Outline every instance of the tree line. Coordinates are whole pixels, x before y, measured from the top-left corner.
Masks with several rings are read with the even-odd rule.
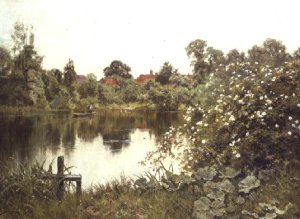
[[[191,78],[184,76],[168,62],[163,63],[157,75],[155,80],[148,80],[144,85],[138,85],[133,78],[130,66],[119,60],[113,60],[108,67],[104,68],[103,71],[105,78],[111,78],[116,82],[115,86],[98,83],[96,75],[92,73],[87,75],[86,80],[79,83],[77,79],[77,75],[74,62],[69,58],[63,70],[56,69],[48,70],[43,69],[42,65],[43,57],[39,55],[35,48],[34,34],[32,26],[27,26],[22,23],[15,23],[13,27],[13,31],[11,35],[13,46],[9,49],[0,45],[0,104],[12,106],[27,106],[33,105],[44,108],[84,110],[85,106],[91,103],[97,106],[113,104],[136,103],[142,104],[158,110],[176,110],[183,105],[193,105],[199,100],[199,88],[210,80],[212,71],[217,73],[219,77],[226,78],[227,70],[228,66],[238,63],[248,63],[255,68],[259,65],[275,68],[293,60],[298,60],[300,56],[300,49],[296,50],[293,54],[289,54],[285,46],[280,41],[273,39],[266,39],[262,46],[255,45],[245,53],[234,49],[225,54],[220,50],[208,46],[206,41],[198,39],[189,43],[186,49],[187,54],[190,58],[193,69],[193,73]]]

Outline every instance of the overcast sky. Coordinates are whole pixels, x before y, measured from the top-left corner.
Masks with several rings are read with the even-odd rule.
[[[44,68],[48,69],[55,68],[63,69],[69,58],[74,60],[76,70],[78,74],[95,73],[98,78],[103,77],[103,70],[114,59],[120,60],[132,67],[132,73],[135,77],[141,73],[147,73],[152,69],[157,72],[164,61],[168,61],[182,73],[191,73],[190,62],[184,49],[192,40],[201,39],[208,41],[208,45],[226,52],[231,49],[236,48],[245,52],[255,44],[260,45],[267,38],[274,38],[282,41],[291,53],[300,46],[300,30],[299,26],[300,18],[299,7],[300,9],[300,0],[171,0],[102,0],[0,0],[0,44],[8,45],[13,24],[17,21],[21,21],[29,25],[33,25],[36,38],[36,44],[39,54],[44,56]]]

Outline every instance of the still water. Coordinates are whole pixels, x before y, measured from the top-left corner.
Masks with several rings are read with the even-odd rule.
[[[45,162],[44,167],[47,170],[50,163],[53,162],[53,172],[56,172],[56,160],[58,156],[64,156],[66,167],[74,166],[71,170],[72,174],[82,174],[84,187],[94,184],[101,183],[117,178],[122,174],[133,177],[142,173],[145,169],[139,164],[148,152],[154,149],[162,134],[166,132],[170,126],[176,127],[182,123],[182,115],[178,113],[153,113],[109,111],[100,113],[93,117],[89,118],[74,118],[70,115],[4,116],[0,116],[0,159],[3,163],[12,159],[23,164],[32,164],[36,161],[40,163]]]

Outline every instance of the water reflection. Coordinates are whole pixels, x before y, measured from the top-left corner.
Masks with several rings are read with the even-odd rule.
[[[147,152],[155,147],[155,143],[160,137],[171,125],[176,126],[182,122],[182,117],[175,113],[165,113],[161,114],[151,113],[137,113],[132,112],[122,113],[118,111],[111,111],[107,112],[103,112],[92,118],[73,118],[69,115],[58,115],[36,116],[23,117],[17,116],[4,116],[0,117],[0,157],[1,161],[6,161],[11,157],[22,163],[32,163],[36,161],[42,162],[45,161],[47,166],[52,160],[61,155],[65,156],[66,165],[78,167],[72,172],[82,173],[85,185],[92,183],[108,181],[111,177],[118,177],[122,171],[126,174],[138,174],[143,170],[136,164],[145,156]]]

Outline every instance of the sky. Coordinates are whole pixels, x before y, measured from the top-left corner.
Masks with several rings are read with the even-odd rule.
[[[103,77],[103,69],[108,66],[114,60],[120,60],[130,66],[134,77],[149,73],[151,69],[157,73],[165,61],[169,62],[183,74],[192,73],[191,61],[186,54],[185,49],[190,42],[197,39],[207,40],[208,45],[226,52],[235,48],[245,52],[256,44],[261,46],[265,39],[270,38],[281,40],[290,53],[300,47],[300,30],[299,26],[300,18],[299,7],[300,9],[300,0],[0,0],[0,45],[10,46],[10,36],[13,25],[17,20],[27,25],[33,25],[35,36],[35,45],[39,54],[44,56],[43,67],[47,69],[57,68],[62,70],[69,58],[73,59],[77,73],[85,75],[93,72],[99,79]]]

